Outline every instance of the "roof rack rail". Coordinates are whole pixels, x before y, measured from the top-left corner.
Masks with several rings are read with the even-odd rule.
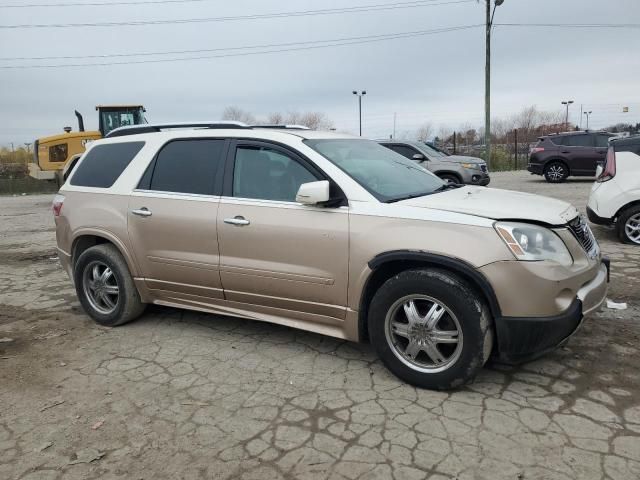
[[[190,128],[213,129],[250,129],[253,127],[242,122],[232,121],[211,121],[207,122],[178,122],[162,124],[146,124],[126,126],[117,128],[108,133],[104,138],[111,138],[115,137],[146,133],[155,133],[170,129],[186,129]]]
[[[307,130],[311,128],[302,125],[282,124],[249,125],[243,122],[235,121],[210,121],[208,122],[179,122],[159,124],[146,124],[126,126],[117,128],[108,133],[104,138],[109,138],[147,133],[155,133],[171,129],[251,129],[255,128],[276,129]]]
[[[310,128],[306,126],[302,125],[290,124],[265,124],[263,125],[252,125],[249,127],[256,128],[279,129],[305,130],[310,130]]]

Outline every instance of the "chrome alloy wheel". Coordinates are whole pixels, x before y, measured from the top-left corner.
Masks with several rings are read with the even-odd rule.
[[[564,178],[565,172],[564,168],[562,165],[556,164],[557,165],[552,165],[548,170],[548,175],[552,180],[556,181],[560,180]]]
[[[385,333],[387,341],[393,352],[402,362],[414,370],[425,373],[436,373],[446,370],[457,361],[461,354],[463,345],[463,334],[458,320],[451,310],[439,301],[429,296],[414,294],[402,298],[395,302],[389,310],[385,319]]]
[[[625,233],[627,237],[631,241],[636,244],[640,244],[640,212],[628,218],[625,224]]]
[[[92,307],[101,314],[108,315],[115,311],[118,303],[120,293],[118,284],[114,273],[109,266],[100,261],[92,261],[84,268],[82,279],[82,286],[86,297]]]

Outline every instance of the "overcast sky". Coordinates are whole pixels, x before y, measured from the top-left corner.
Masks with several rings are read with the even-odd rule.
[[[484,28],[472,29],[372,43],[276,53],[163,63],[39,69],[0,69],[0,144],[28,142],[40,136],[61,132],[65,124],[77,128],[73,110],[81,110],[88,128],[97,128],[96,104],[143,103],[151,122],[219,119],[225,106],[235,105],[262,117],[273,111],[324,111],[340,130],[357,132],[357,100],[350,91],[365,88],[368,95],[363,99],[364,135],[384,138],[393,131],[393,112],[397,112],[397,132],[415,129],[424,121],[456,128],[464,124],[482,126],[484,94]],[[13,65],[124,61],[158,57],[132,57],[83,60],[5,60],[9,57],[33,57],[99,55],[238,47],[329,40],[484,23],[484,3],[469,2],[365,12],[218,22],[140,26],[0,29],[0,66]],[[580,104],[593,111],[591,126],[597,127],[620,121],[640,122],[640,61],[638,55],[640,29],[573,29],[496,27],[493,39],[493,117],[507,116],[531,104],[545,110],[558,110],[562,99],[573,99],[572,122],[579,122]],[[402,0],[301,0],[286,2],[271,0],[199,0],[181,3],[37,8],[0,8],[0,25],[99,22],[220,17],[395,3]],[[496,23],[622,23],[640,20],[639,0],[506,0],[496,13]],[[0,6],[33,3],[100,3],[108,0],[0,0]],[[231,52],[223,50],[198,55],[218,55]],[[622,106],[630,106],[630,113],[622,114]]]

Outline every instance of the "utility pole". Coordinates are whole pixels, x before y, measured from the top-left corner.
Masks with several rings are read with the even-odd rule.
[[[568,101],[563,101],[560,103],[566,106],[566,108],[565,125],[566,125],[568,129],[569,122],[568,124],[569,112],[569,106],[575,102],[572,100],[566,100]]]
[[[352,93],[358,96],[358,100],[359,122],[359,136],[362,136],[362,96],[366,95],[366,91],[364,90],[359,93],[359,92],[354,90]]]
[[[396,112],[394,112],[393,121],[393,137],[391,138],[395,139],[396,137]]]
[[[494,0],[493,12],[491,8],[491,0],[485,0],[486,4],[486,38],[485,73],[485,135],[486,157],[486,162],[489,167],[491,167],[491,125],[490,98],[491,60],[491,32],[493,25],[493,18],[495,14],[495,9],[504,3],[504,0]]]

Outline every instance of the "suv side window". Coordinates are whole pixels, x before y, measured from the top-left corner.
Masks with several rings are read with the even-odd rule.
[[[160,191],[190,194],[213,195],[216,177],[222,165],[225,139],[189,139],[187,140],[177,140],[167,143],[159,152],[140,182],[139,188]]]
[[[572,147],[594,147],[593,137],[590,135],[568,135],[566,141],[564,145]]]
[[[294,202],[298,190],[301,184],[321,180],[296,160],[288,155],[278,150],[267,147],[257,146],[238,146],[236,150],[233,175],[233,188],[232,193],[233,197]]]
[[[143,147],[144,142],[122,142],[95,146],[88,152],[73,173],[70,181],[70,185],[79,186],[105,188],[110,188],[119,177],[132,160]]]
[[[595,146],[597,147],[604,148],[609,146],[609,136],[600,134],[595,136]]]
[[[413,155],[420,153],[415,149],[412,147],[404,145],[391,145],[390,148],[397,153],[411,160],[413,160]]]

